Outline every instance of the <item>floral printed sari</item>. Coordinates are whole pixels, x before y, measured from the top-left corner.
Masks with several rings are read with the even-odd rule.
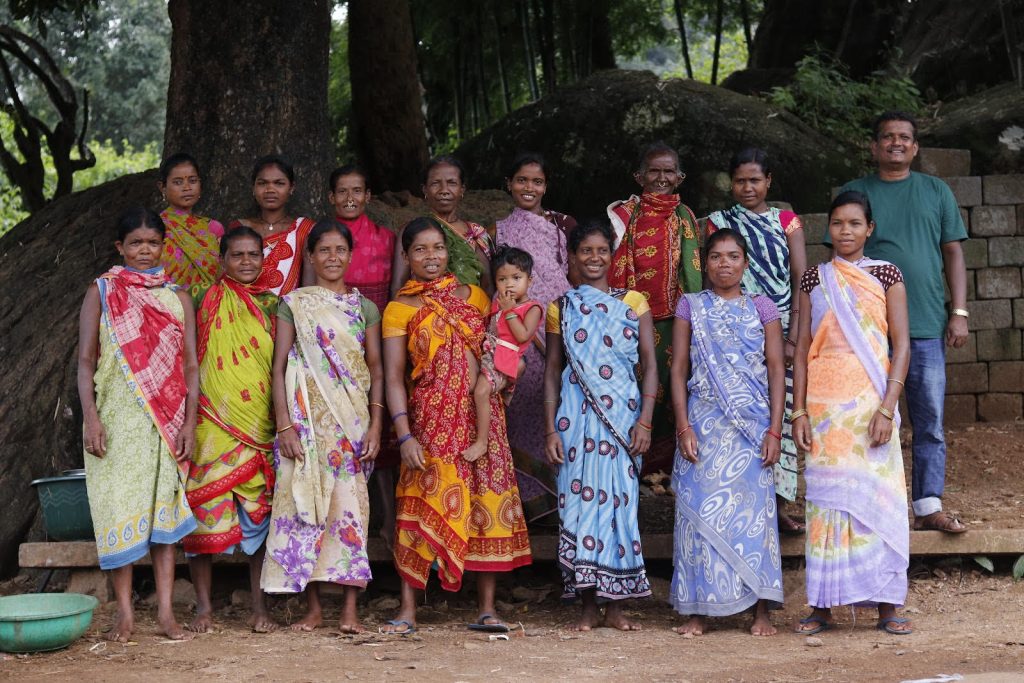
[[[210,287],[216,281],[220,266],[219,259],[219,242],[224,233],[224,227],[216,220],[168,207],[160,215],[166,228],[164,251],[161,255],[161,261],[169,280],[187,289],[194,298],[201,288]]]

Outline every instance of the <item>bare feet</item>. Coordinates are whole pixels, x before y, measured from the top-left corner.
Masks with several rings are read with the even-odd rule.
[[[357,603],[358,589],[352,586],[347,586],[345,604],[340,618],[339,629],[342,634],[357,634],[365,632],[365,629],[359,621]]]
[[[772,624],[769,617],[766,615],[756,615],[750,629],[751,634],[755,636],[772,636],[776,634],[777,630]]]
[[[680,635],[698,636],[703,635],[705,627],[705,617],[698,615],[694,615],[684,624],[673,628],[672,631]]]
[[[339,630],[342,634],[349,635],[357,635],[366,632],[366,629],[358,621],[354,623],[347,623],[343,618],[339,626]]]
[[[131,612],[126,613],[119,611],[115,618],[114,623],[110,630],[105,633],[103,637],[109,641],[123,643],[129,642],[134,628],[134,614]]]
[[[462,452],[462,457],[468,462],[474,462],[487,453],[487,442],[486,441],[477,441]]]
[[[275,631],[279,628],[280,624],[273,619],[268,612],[264,611],[254,611],[247,622],[255,633],[270,633]]]
[[[601,622],[600,615],[597,605],[584,603],[579,620],[573,624],[569,625],[569,630],[573,631],[588,632],[599,626]]]
[[[198,612],[192,620],[184,627],[188,630],[195,633],[208,633],[213,631],[213,625],[212,614],[208,611]]]
[[[157,621],[157,635],[163,635],[172,640],[188,641],[194,638],[195,634],[184,629],[177,621],[172,614],[162,616],[158,614]]]
[[[617,629],[621,631],[638,631],[642,629],[641,625],[630,621],[626,618],[620,606],[614,603],[610,603],[607,607],[605,613],[601,626]]]
[[[289,629],[296,632],[310,632],[322,625],[322,614],[320,610],[309,610],[302,619],[290,625]]]

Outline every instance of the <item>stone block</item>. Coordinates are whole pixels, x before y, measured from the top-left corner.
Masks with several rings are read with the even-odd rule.
[[[946,394],[955,394],[982,393],[988,391],[988,365],[984,363],[975,363],[971,364],[962,364],[948,365],[946,369],[947,380],[946,385]]]
[[[966,306],[970,314],[969,326],[975,330],[998,329],[1012,327],[1012,312],[1009,298],[983,301],[969,301]]]
[[[988,244],[988,266],[1024,266],[1024,236],[1015,236],[1013,237],[995,237],[987,240]]]
[[[982,204],[982,179],[979,177],[948,177],[943,179],[951,189],[953,193],[958,205],[962,207],[974,207]]]
[[[971,161],[971,151],[962,149],[934,148],[920,148],[914,163],[915,169],[923,173],[944,178],[949,177],[966,176],[970,175]]]
[[[808,267],[827,262],[831,259],[831,249],[823,245],[817,244],[819,245],[809,245],[806,250],[807,254],[807,265]]]
[[[961,207],[959,210],[964,227],[969,231],[969,225],[970,227],[969,218],[969,213],[967,209]]]
[[[971,209],[970,224],[970,235],[980,237],[1011,235],[1016,234],[1016,211],[1015,207],[987,205],[983,206],[976,206]]]
[[[976,404],[977,400],[975,395],[971,394],[947,394],[945,397],[944,418],[946,423],[965,423],[977,421]]]
[[[978,299],[1016,298],[1021,296],[1021,273],[1019,267],[1002,267],[1000,268],[984,268],[976,271],[976,294]]]
[[[1013,326],[1017,328],[1024,328],[1024,299],[1018,299],[1013,301],[1012,307],[1013,315]]]
[[[1024,174],[1015,174],[1013,175],[992,175],[983,177],[983,195],[985,204],[1002,205],[1012,205],[1024,203]]]
[[[992,422],[1014,421],[1022,416],[1022,395],[1018,393],[990,393],[978,396],[978,415],[980,420]]]
[[[961,348],[946,347],[946,364],[972,363],[977,362],[977,357],[976,332],[969,332],[967,342]]]
[[[1017,235],[1024,235],[1024,204],[1017,205]]]
[[[1008,361],[1021,359],[1021,329],[1009,328],[1011,329],[982,330],[977,332],[977,353],[979,361]]]
[[[112,587],[107,573],[97,568],[76,568],[71,571],[65,592],[91,595],[97,598],[101,604],[108,602],[114,598]]]
[[[802,214],[800,217],[804,227],[805,244],[809,245],[823,244],[822,243],[827,232],[828,222],[828,213],[812,213],[810,214]]]
[[[961,244],[966,268],[971,269],[983,268],[989,265],[988,258],[989,248],[987,239],[980,238],[964,240]]]
[[[1024,361],[1000,361],[989,363],[989,369],[990,377],[989,390],[993,392],[1000,392],[1015,393],[1024,392]]]

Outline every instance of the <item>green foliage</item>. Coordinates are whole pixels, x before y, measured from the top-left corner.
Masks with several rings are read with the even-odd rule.
[[[974,556],[973,559],[977,564],[990,573],[994,573],[994,565],[992,561],[989,557],[985,556]]]
[[[352,117],[351,96],[348,56],[348,29],[346,24],[338,19],[333,19],[330,38],[329,75],[328,88],[328,112],[334,136],[335,154],[340,163],[345,163],[345,159],[351,159],[354,153],[352,137],[350,131]]]
[[[1012,569],[1012,575],[1015,580],[1021,580],[1024,576],[1024,555],[1021,555],[1015,562]]]
[[[865,142],[869,139],[872,120],[882,111],[898,109],[913,114],[920,113],[924,106],[920,91],[908,76],[877,73],[862,82],[852,79],[843,65],[823,51],[804,57],[798,64],[793,82],[787,86],[773,88],[767,98],[772,104],[792,112],[812,127],[827,136],[851,147],[864,149]]]

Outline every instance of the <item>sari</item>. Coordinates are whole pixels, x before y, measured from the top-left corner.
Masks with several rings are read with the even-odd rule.
[[[725,616],[741,612],[763,599],[780,609],[783,599],[781,559],[772,468],[764,468],[760,451],[770,423],[767,369],[764,356],[765,324],[778,319],[778,314],[767,297],[724,299],[707,290],[697,294],[688,294],[681,300],[676,315],[691,322],[692,375],[688,383],[688,416],[698,443],[698,463],[692,463],[677,452],[671,482],[676,498],[673,563],[674,571],[669,596],[671,605],[683,615]]]
[[[299,217],[285,230],[265,235],[263,249],[264,259],[261,274],[253,284],[258,289],[271,291],[275,295],[281,296],[290,292],[301,285],[301,273],[307,237],[315,224],[312,219]],[[228,227],[232,229],[244,225],[239,221],[231,221]]]
[[[273,470],[269,458],[274,438],[271,379],[277,297],[225,276],[202,296],[198,309],[197,350],[200,367],[200,389],[196,446],[186,487],[188,501],[199,526],[184,542],[185,552],[199,554],[231,553],[237,545],[247,556],[256,553],[262,545],[268,529],[273,487]]]
[[[388,303],[395,238],[395,233],[387,228],[374,224],[365,213],[350,222],[336,216],[337,221],[347,226],[352,233],[354,245],[353,257],[347,270],[345,280],[348,285],[357,289],[377,306],[379,311],[383,311]]]
[[[485,258],[489,259],[493,251],[494,247],[492,240],[484,227],[476,223],[466,220],[467,232],[465,236],[459,234],[452,225],[435,214],[431,214],[430,218],[440,226],[445,235],[449,254],[449,269],[461,284],[479,286],[485,268],[477,256],[477,252],[481,253]]]
[[[530,521],[556,513],[555,468],[547,462],[543,432],[537,426],[543,423],[543,390],[545,358],[543,324],[537,329],[537,340],[525,352],[526,367],[516,382],[516,389],[507,411],[508,433],[524,508]],[[544,308],[569,290],[568,272],[567,234],[577,223],[572,217],[553,211],[545,211],[543,217],[516,207],[510,215],[496,223],[497,243],[525,250],[534,258],[532,280],[528,293],[529,298],[539,302]]]
[[[224,234],[224,227],[216,220],[169,207],[159,214],[166,228],[165,245],[161,257],[161,264],[170,280],[186,289],[194,299],[200,289],[210,287],[216,281],[220,266],[219,259],[219,242]]]
[[[729,210],[711,213],[708,219],[708,233],[713,232],[719,228],[730,228],[740,233],[747,242],[749,263],[742,280],[743,290],[749,294],[764,294],[771,298],[779,311],[784,339],[789,337],[789,324],[792,307],[792,285],[788,239],[791,233],[803,227],[800,219],[794,212],[771,208],[764,214],[754,213],[737,204]],[[776,493],[789,501],[795,501],[797,492],[798,459],[790,421],[783,421],[780,461],[774,466]],[[792,367],[786,367],[786,412],[792,412]]]
[[[652,422],[654,429],[651,449],[646,459],[648,469],[669,468],[675,448],[674,421],[670,391],[669,373],[674,312],[679,298],[683,293],[701,291],[700,237],[694,213],[680,201],[680,196],[645,193],[640,197],[632,196],[627,200],[613,203],[606,209],[616,235],[616,245],[608,278],[609,286],[637,291],[644,295],[650,307],[653,320],[659,385]]]
[[[641,293],[614,289],[606,293],[587,285],[573,289],[548,307],[547,331],[561,334],[567,362],[561,377],[560,403],[556,415],[555,428],[563,445],[565,460],[557,472],[558,505],[560,518],[558,557],[563,579],[563,599],[572,599],[593,588],[599,600],[616,600],[650,595],[651,589],[644,565],[638,523],[639,474],[636,460],[629,455],[630,431],[640,414],[641,398],[636,369],[639,359],[639,317],[649,309]]]
[[[529,542],[505,431],[504,410],[499,394],[490,394],[491,419],[487,453],[471,464],[460,455],[475,439],[473,389],[467,351],[480,358],[484,329],[483,315],[490,303],[485,293],[472,285],[469,302],[461,299],[455,293],[459,283],[453,274],[428,282],[408,281],[398,293],[404,296],[417,296],[423,304],[418,308],[393,300],[384,312],[383,337],[405,337],[412,367],[409,412],[411,432],[423,448],[425,470],[415,470],[402,466],[396,493],[397,517],[394,554],[397,571],[404,581],[416,588],[424,588],[432,566],[436,563],[442,589],[453,591],[460,589],[465,571],[508,571],[531,563]]]
[[[898,430],[899,416],[894,419],[894,434],[889,443],[871,447],[867,427],[884,394],[889,366],[885,291],[880,281],[861,268],[889,264],[865,259],[855,264],[837,258],[816,268],[821,283],[810,292],[812,339],[808,355],[807,411],[814,436],[805,471],[807,494],[806,582],[809,605],[824,608],[845,604],[872,605],[883,602],[901,606],[906,599],[909,540],[905,478]]]
[[[373,466],[357,461],[370,420],[368,397],[371,379],[363,348],[366,328],[377,323],[375,306],[353,289],[343,295],[312,285],[282,296],[278,319],[294,323],[295,337],[284,373],[288,410],[305,454],[301,462],[285,458],[275,449],[276,488],[261,586],[268,593],[291,593],[303,591],[310,582],[327,582],[364,588],[372,577],[367,552],[367,531],[369,512],[367,481]]]
[[[94,378],[98,414],[106,432],[107,448],[103,459],[84,453],[88,495],[101,570],[110,570],[131,564],[144,556],[152,544],[174,544],[193,531],[197,525],[185,498],[185,474],[173,456],[175,441],[184,425],[187,388],[184,375],[184,314],[180,300],[161,267],[142,271],[116,266],[96,280],[101,303],[99,358]]]

